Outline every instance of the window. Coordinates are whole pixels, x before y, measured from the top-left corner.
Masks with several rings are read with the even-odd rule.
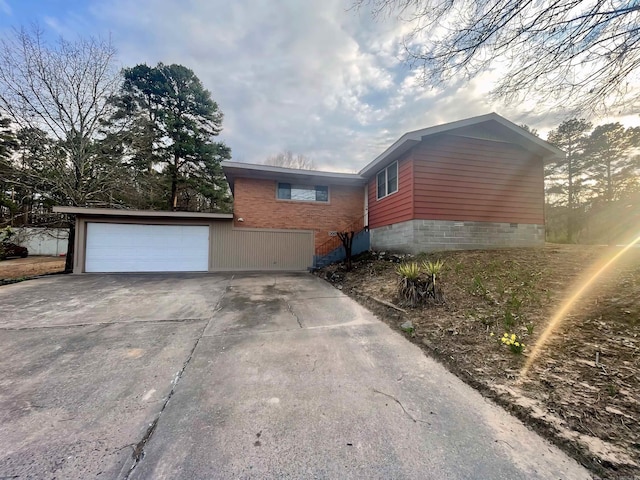
[[[277,188],[277,198],[283,200],[307,201],[316,202],[328,202],[328,186],[320,186],[298,185],[286,183],[280,183],[279,181]]]
[[[397,162],[394,162],[377,174],[377,199],[380,199],[398,191],[398,169]]]

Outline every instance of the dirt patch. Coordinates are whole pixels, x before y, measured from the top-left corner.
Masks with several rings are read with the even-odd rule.
[[[64,257],[33,256],[22,259],[11,259],[0,261],[0,282],[33,277],[45,274],[57,273],[64,271],[65,261]]]
[[[594,282],[592,289],[572,307],[555,330],[525,377],[520,372],[550,320],[576,285],[591,277],[594,270],[589,267],[613,252],[604,247],[549,245],[542,249],[520,249],[493,251],[446,252],[415,257],[384,254],[367,254],[356,261],[350,273],[340,265],[331,266],[317,273],[377,313],[379,317],[395,328],[408,319],[413,323],[413,331],[405,332],[406,336],[440,360],[465,381],[492,398],[559,445],[599,476],[605,478],[630,478],[640,474],[640,248],[632,249]],[[444,304],[412,309],[402,305],[397,296],[398,277],[394,271],[399,262],[444,259],[445,268],[440,277],[446,300]],[[505,333],[517,335],[517,341],[526,345],[523,354],[514,353],[500,340]],[[371,297],[402,307],[406,314],[375,301]]]

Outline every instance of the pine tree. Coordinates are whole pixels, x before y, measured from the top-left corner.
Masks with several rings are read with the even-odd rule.
[[[124,70],[124,82],[117,100],[120,110],[115,118],[128,122],[127,129],[131,141],[127,144],[132,153],[132,158],[138,167],[143,167],[152,174],[156,167],[167,179],[170,186],[169,208],[173,210],[196,208],[205,208],[209,210],[227,210],[229,206],[228,188],[220,166],[222,160],[230,158],[230,149],[221,142],[214,142],[212,138],[220,134],[223,116],[218,107],[193,71],[181,65],[165,65],[160,63],[155,67],[140,65]],[[204,197],[198,202],[191,201],[194,196]]]
[[[606,202],[610,203],[619,198],[625,187],[637,174],[637,157],[632,154],[632,149],[638,145],[640,138],[640,128],[625,128],[619,123],[610,123],[596,127],[589,137],[585,153],[589,178],[594,181],[595,190],[599,196],[603,197]]]
[[[579,223],[578,207],[582,185],[582,174],[584,170],[584,151],[588,137],[587,133],[592,127],[591,123],[581,119],[571,119],[561,123],[558,128],[550,132],[548,136],[548,141],[566,152],[566,156],[545,166],[545,176],[547,180],[547,196],[549,201],[552,197],[557,197],[562,205],[567,207],[567,216],[566,221],[567,231],[566,240],[571,243],[575,241]]]
[[[627,196],[637,187],[640,164],[635,149],[638,145],[640,140],[640,128],[625,128],[619,123],[609,123],[596,127],[589,137],[585,150],[586,174],[591,185],[592,195],[590,219],[595,229],[599,234],[597,238],[611,243],[616,235],[618,224],[623,214],[618,201],[623,199]]]
[[[11,156],[17,145],[15,137],[11,129],[11,123],[9,119],[0,116],[0,224],[7,222],[7,218],[11,218],[15,211],[16,207],[15,203],[7,193],[11,189],[10,180],[14,173],[14,169],[11,162]]]

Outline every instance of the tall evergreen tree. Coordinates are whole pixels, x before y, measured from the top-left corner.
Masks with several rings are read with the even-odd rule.
[[[67,175],[66,154],[57,146],[57,142],[40,129],[26,127],[18,130],[16,136],[18,143],[14,160],[16,172],[16,187],[20,200],[18,207],[20,213],[17,219],[17,224],[30,224],[34,219],[34,212],[43,210],[37,207],[44,205],[66,204],[68,200],[59,184],[67,183]]]
[[[638,177],[640,173],[640,164],[638,155],[634,155],[634,151],[639,144],[640,136],[640,129],[634,128],[626,128],[619,123],[609,123],[596,127],[589,136],[585,151],[585,158],[586,174],[589,180],[591,192],[590,225],[591,233],[600,241],[607,241],[610,245],[619,233],[619,228],[624,212],[619,201],[628,198],[638,184]]]
[[[638,160],[636,155],[632,155],[632,150],[640,145],[640,128],[626,128],[618,122],[597,126],[589,137],[585,153],[587,171],[590,179],[594,181],[595,193],[604,199],[606,203],[610,203],[619,198],[625,190],[627,185],[634,180],[638,173]]]
[[[17,146],[17,142],[14,134],[11,128],[11,123],[10,119],[0,116],[0,161],[4,161],[8,162],[8,158],[10,157],[11,153],[15,148]]]
[[[578,207],[582,184],[582,174],[584,170],[584,152],[588,137],[588,133],[592,126],[591,122],[581,119],[571,119],[561,123],[558,128],[550,132],[548,136],[548,141],[566,152],[566,156],[545,166],[545,176],[547,180],[547,198],[556,197],[567,209],[567,217],[566,221],[567,229],[566,240],[571,243],[575,241],[579,223]]]
[[[16,204],[7,193],[12,189],[11,179],[14,175],[14,169],[11,162],[11,156],[14,150],[17,146],[17,141],[11,129],[11,123],[9,119],[0,116],[0,223],[5,223],[6,219],[11,217],[16,209]]]
[[[166,176],[170,189],[168,205],[171,210],[197,208],[205,208],[209,210],[224,210],[229,208],[228,188],[220,166],[222,160],[230,158],[230,149],[220,142],[214,142],[212,138],[220,134],[223,116],[216,103],[192,70],[180,65],[165,65],[160,63],[155,67],[141,65],[123,70],[124,80],[117,102],[120,108],[114,119],[124,121],[127,127],[127,146],[130,151],[132,160],[138,168],[142,167],[152,175],[156,169]],[[194,195],[204,197],[205,202],[190,202]]]

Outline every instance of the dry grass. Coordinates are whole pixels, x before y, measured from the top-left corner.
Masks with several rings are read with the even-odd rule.
[[[440,278],[446,298],[446,305],[408,310],[408,315],[415,327],[413,341],[438,358],[466,381],[496,400],[563,447],[599,475],[609,477],[640,475],[640,249],[634,249],[596,282],[594,289],[577,303],[557,329],[526,377],[520,379],[520,372],[533,347],[570,288],[581,278],[587,267],[597,261],[606,251],[605,247],[548,245],[543,249],[518,249],[503,251],[447,252],[429,255],[428,259],[443,259],[447,265]],[[403,320],[398,313],[375,302],[366,302],[369,296],[397,304],[397,257],[369,255],[360,259],[352,272],[344,272],[341,266],[331,266],[320,273],[377,312],[381,318],[396,327]],[[498,340],[505,332],[516,333],[527,346],[523,354],[515,354]]]
[[[12,280],[52,273],[63,272],[65,265],[65,257],[60,257],[33,256],[28,258],[11,259],[0,261],[0,280]]]

